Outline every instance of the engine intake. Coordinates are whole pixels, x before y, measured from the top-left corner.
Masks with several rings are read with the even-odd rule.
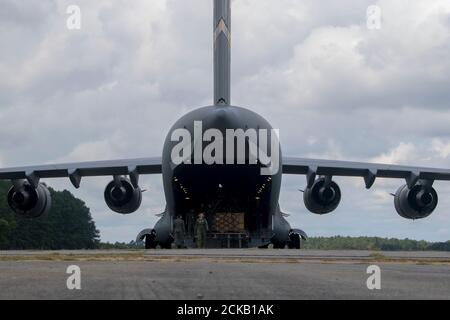
[[[326,214],[331,212],[335,210],[339,204],[341,199],[341,192],[339,186],[333,181],[329,178],[325,177],[321,177],[314,182],[311,188],[306,188],[303,195],[305,205],[307,209],[313,213],[318,214]]]
[[[104,194],[105,201],[109,208],[114,211],[121,214],[129,214],[134,212],[140,207],[142,199],[142,192],[139,187],[135,188],[130,181],[124,177],[117,177],[107,185],[105,189]]]
[[[410,189],[407,185],[401,186],[397,191],[394,198],[394,202],[396,210],[401,217],[408,219],[421,219],[430,215],[435,209],[438,203],[438,195],[434,188],[427,185],[424,181],[420,181]]]
[[[51,196],[49,190],[44,184],[40,183],[35,188],[25,181],[18,186],[12,186],[8,192],[7,199],[9,207],[18,215],[28,218],[36,218],[41,216],[47,214],[51,207]]]

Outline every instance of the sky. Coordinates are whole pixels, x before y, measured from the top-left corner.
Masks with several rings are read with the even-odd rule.
[[[446,0],[344,0],[340,1],[296,0],[233,0],[232,8],[232,104],[248,108],[260,114],[279,130],[283,155],[292,156],[441,167],[450,168],[450,1]],[[160,156],[165,136],[173,123],[187,112],[212,103],[212,1],[208,0],[69,0],[0,0],[0,167],[81,161]],[[416,221],[405,220],[396,213],[391,195],[405,181],[380,179],[367,191],[361,178],[335,178],[342,190],[342,201],[337,210],[321,217],[305,210],[300,190],[306,186],[305,176],[287,176],[283,178],[280,204],[292,225],[304,229],[310,236],[361,235],[445,241],[450,239],[450,182],[434,182],[440,197],[438,207],[430,217]],[[110,212],[103,200],[103,190],[110,178],[84,178],[80,189],[74,189],[67,179],[47,180],[48,184],[58,190],[66,189],[86,202],[100,231],[102,241],[131,241],[144,228],[152,227],[165,206],[161,175],[141,177],[141,186],[146,189],[141,208],[133,214],[125,216]],[[67,7],[76,4],[82,12],[80,29],[69,29]],[[378,28],[367,22],[367,8],[374,5],[381,11]]]

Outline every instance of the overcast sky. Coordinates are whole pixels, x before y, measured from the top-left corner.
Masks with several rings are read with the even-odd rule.
[[[297,0],[234,0],[232,10],[232,104],[250,108],[265,117],[275,128],[279,128],[284,155],[443,167],[450,169],[450,1],[446,0],[343,0],[339,1]],[[155,156],[161,155],[164,138],[172,124],[187,111],[212,103],[212,0],[100,0],[96,1],[30,0],[22,1],[0,0],[0,167],[60,162]],[[365,190],[362,179],[338,178],[343,196],[341,204],[333,214],[316,216],[305,209],[299,188],[306,186],[304,176],[284,176],[280,202],[281,208],[291,214],[289,221],[312,236],[347,235],[370,235],[443,241],[450,239],[450,183],[436,182],[435,186],[440,196],[438,209],[428,218],[418,221],[405,220],[396,214],[390,192],[394,192],[404,181],[379,179],[371,190]],[[146,190],[141,209],[132,215],[122,216],[109,211],[103,200],[103,190],[109,178],[84,178],[80,190],[75,190],[67,179],[46,181],[59,191],[66,188],[85,201],[92,213],[104,241],[131,241],[142,228],[152,227],[165,206],[161,175],[142,177],[142,185]],[[66,27],[67,7],[73,3],[81,8],[81,30],[70,30]],[[381,8],[381,29],[367,28],[366,11],[371,4]]]

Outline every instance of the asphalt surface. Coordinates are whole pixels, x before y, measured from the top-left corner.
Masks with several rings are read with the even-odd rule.
[[[39,252],[0,252],[0,299],[261,299],[265,300],[284,299],[450,299],[450,253],[430,252],[403,252],[379,254],[365,251],[318,251],[272,250],[159,250],[153,251],[81,251]],[[66,283],[69,276],[66,272],[69,265],[78,265],[81,270],[81,290],[68,290]],[[381,268],[381,290],[369,290],[366,284],[368,276],[367,267],[374,264]]]

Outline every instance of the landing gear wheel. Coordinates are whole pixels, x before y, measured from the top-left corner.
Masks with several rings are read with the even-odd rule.
[[[158,244],[154,241],[152,240],[147,241],[146,239],[145,244],[145,249],[156,249],[157,245]]]
[[[289,246],[288,244],[289,249],[300,249],[300,241],[301,243],[300,235],[296,234],[292,234],[290,235],[290,239]]]

